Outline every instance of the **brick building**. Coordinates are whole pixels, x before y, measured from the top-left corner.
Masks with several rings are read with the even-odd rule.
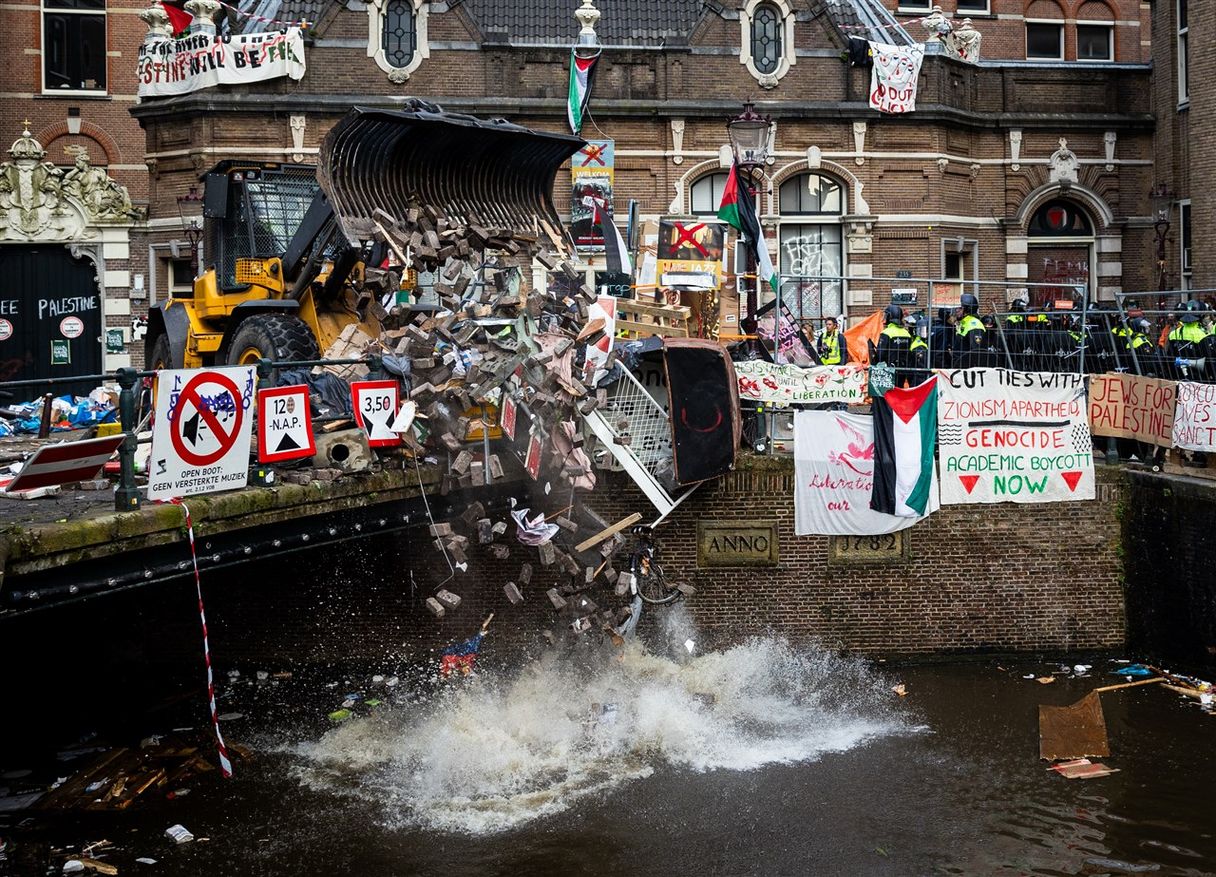
[[[888,301],[897,277],[938,278],[938,300],[981,280],[981,298],[998,306],[1025,282],[1084,284],[1096,298],[1156,285],[1149,192],[1154,182],[1154,94],[1136,2],[987,0],[943,0],[945,15],[970,16],[985,38],[979,65],[952,59],[931,43],[920,75],[916,112],[885,116],[868,108],[869,69],[850,67],[843,58],[850,36],[904,44],[927,37],[920,23],[928,4],[890,0],[738,0],[724,4],[691,0],[603,0],[597,32],[604,47],[584,136],[616,141],[615,202],[618,215],[635,199],[643,217],[713,215],[727,162],[725,123],[749,97],[776,122],[759,204],[775,263],[784,274],[847,275],[846,283],[787,282],[788,294],[814,312],[866,313]],[[432,99],[449,109],[564,130],[569,48],[578,31],[573,3],[428,0],[267,0],[239,5],[273,21],[268,24],[227,10],[219,20],[221,32],[251,31],[307,19],[307,72],[299,82],[283,79],[136,102],[134,59],[146,29],[138,10],[98,0],[19,0],[29,11],[5,13],[17,23],[2,34],[10,57],[26,58],[0,117],[16,138],[25,117],[52,161],[71,164],[63,149],[78,142],[149,210],[147,223],[132,223],[127,263],[106,262],[106,323],[127,326],[151,304],[189,286],[189,262],[178,204],[202,171],[225,157],[312,162],[324,133],[353,103],[396,106],[408,95]],[[83,51],[80,64],[64,67],[43,43],[51,32],[91,45],[101,32],[96,25],[61,26],[69,16],[104,16],[105,63]],[[1028,28],[1059,20],[1063,59],[1026,58]],[[1075,60],[1095,53],[1092,22],[1109,22],[1113,60]],[[559,177],[554,200],[567,213],[571,189]]]

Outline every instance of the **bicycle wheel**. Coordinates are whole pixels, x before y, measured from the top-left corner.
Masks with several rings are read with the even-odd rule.
[[[643,572],[640,564],[635,564],[634,572],[639,594],[644,602],[652,604],[665,604],[671,602],[680,596],[680,592],[672,585],[667,582],[661,565],[652,561],[648,566],[648,572]]]

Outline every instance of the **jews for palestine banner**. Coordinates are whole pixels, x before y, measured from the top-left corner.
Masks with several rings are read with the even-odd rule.
[[[795,534],[800,535],[881,535],[910,527],[923,518],[898,516],[872,510],[870,505],[874,487],[875,450],[874,417],[839,412],[798,410],[795,414]],[[929,489],[928,510],[933,512],[938,506],[936,490]]]
[[[872,398],[875,442],[874,484],[870,506],[873,510],[903,517],[923,516],[928,508],[933,486],[934,454],[937,424],[937,378],[933,377],[912,388],[894,388],[894,371],[887,363],[870,367],[870,394]]]
[[[282,31],[224,36],[201,34],[175,39],[168,38],[146,42],[139,47],[137,66],[138,95],[142,98],[183,94],[218,85],[242,84],[282,77],[300,80],[306,72],[303,37],[300,28],[292,27]]]
[[[1021,372],[997,369],[939,371],[938,433],[942,504],[1015,502],[1028,503],[1094,499],[1095,493],[1092,439],[1088,423],[1084,379],[1080,374]]]

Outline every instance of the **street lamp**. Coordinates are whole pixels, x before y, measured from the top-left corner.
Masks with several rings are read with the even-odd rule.
[[[191,184],[187,194],[178,196],[176,200],[183,231],[189,243],[192,277],[197,277],[199,273],[198,249],[203,233],[202,217],[203,209],[203,197],[198,191],[197,186]],[[174,252],[175,258],[178,253]]]
[[[1153,209],[1153,213],[1156,250],[1156,258],[1158,270],[1158,288],[1164,290],[1167,284],[1166,277],[1168,234],[1171,226],[1170,217],[1174,195],[1165,183],[1156,183],[1150,191],[1149,196]]]
[[[746,101],[740,115],[728,121],[726,126],[735,163],[745,188],[746,196],[754,200],[756,192],[754,172],[766,163],[772,123],[771,117],[757,114],[751,101]],[[755,329],[755,315],[758,308],[758,292],[759,278],[750,284],[747,293],[747,310],[745,330],[750,333]],[[763,239],[754,242],[748,256],[748,274],[756,275],[756,258],[755,247],[765,246]]]

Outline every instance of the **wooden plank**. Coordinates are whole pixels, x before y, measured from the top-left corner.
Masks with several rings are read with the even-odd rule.
[[[650,303],[634,300],[619,300],[618,307],[619,312],[633,313],[655,317],[662,317],[676,319],[688,319],[691,315],[691,308],[687,306]]]
[[[635,512],[577,545],[576,552],[581,552],[597,545],[619,532],[641,520],[641,514]]]
[[[667,337],[689,337],[687,328],[683,327],[666,326],[655,324],[643,324],[618,318],[615,325],[618,332],[630,332],[640,337],[658,336]]]

